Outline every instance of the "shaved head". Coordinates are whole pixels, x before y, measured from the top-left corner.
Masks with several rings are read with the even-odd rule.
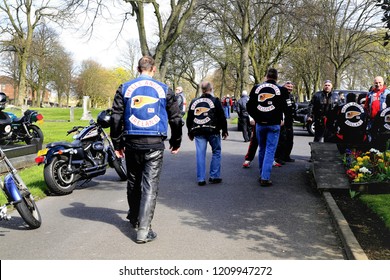
[[[374,87],[377,89],[382,89],[384,85],[384,81],[383,77],[379,76],[378,76],[374,78]]]

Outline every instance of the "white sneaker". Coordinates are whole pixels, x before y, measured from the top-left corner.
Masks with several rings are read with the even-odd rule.
[[[244,167],[242,168],[249,168],[251,163],[251,161],[245,160],[242,166]]]

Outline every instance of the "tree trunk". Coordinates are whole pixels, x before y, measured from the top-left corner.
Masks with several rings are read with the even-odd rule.
[[[247,3],[244,7],[243,11],[242,24],[242,35],[241,56],[241,60],[240,69],[241,71],[240,92],[247,88],[249,79],[249,56],[250,38],[249,13],[249,4],[247,1]]]

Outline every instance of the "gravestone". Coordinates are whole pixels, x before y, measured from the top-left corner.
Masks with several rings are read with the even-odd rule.
[[[92,112],[88,111],[88,106],[90,97],[88,96],[83,96],[83,114],[81,118],[81,120],[88,120],[92,119],[91,113]]]

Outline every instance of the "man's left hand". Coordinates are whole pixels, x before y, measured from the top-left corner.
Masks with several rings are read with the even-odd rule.
[[[174,148],[171,146],[170,145],[171,154],[177,154],[178,153],[180,148]]]

